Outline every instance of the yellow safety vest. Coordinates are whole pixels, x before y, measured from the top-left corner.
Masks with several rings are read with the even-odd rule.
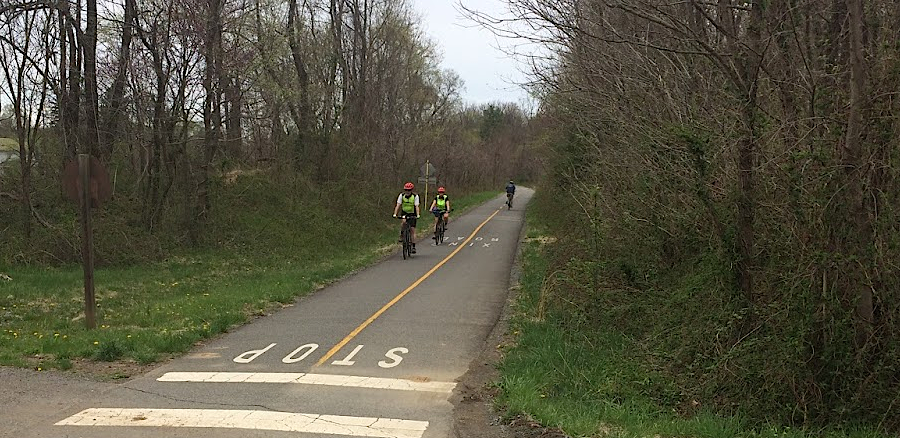
[[[416,195],[411,193],[408,197],[405,193],[402,196],[402,203],[401,208],[403,212],[408,213],[415,213],[415,199]]]
[[[437,195],[435,199],[437,209],[446,210],[446,206],[448,198],[448,196],[446,195]]]

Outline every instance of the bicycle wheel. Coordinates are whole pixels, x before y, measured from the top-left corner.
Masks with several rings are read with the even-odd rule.
[[[407,227],[405,238],[407,251],[407,255],[410,259],[412,256],[412,247],[411,232],[409,227]]]
[[[443,220],[442,218],[438,218],[436,226],[434,232],[434,236],[435,246],[439,245],[442,241],[442,224]]]
[[[444,243],[445,233],[445,228],[446,224],[443,219],[440,220],[439,229],[439,239],[440,243]]]
[[[403,240],[402,245],[402,256],[405,261],[410,255],[410,246],[409,229],[408,224],[404,223],[402,231]]]

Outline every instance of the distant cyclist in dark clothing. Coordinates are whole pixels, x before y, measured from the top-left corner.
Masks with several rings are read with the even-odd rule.
[[[511,180],[510,180],[506,187],[507,199],[508,197],[507,205],[511,208],[512,199],[513,199],[515,193],[516,187],[513,181]]]

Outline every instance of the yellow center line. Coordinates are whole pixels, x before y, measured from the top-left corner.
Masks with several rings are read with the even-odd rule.
[[[456,249],[403,291],[365,321],[355,329],[340,342],[332,348],[317,362],[315,366],[321,366],[348,343],[386,311],[419,285],[463,249],[489,221],[502,210],[496,210],[469,235],[467,239],[460,244]]]

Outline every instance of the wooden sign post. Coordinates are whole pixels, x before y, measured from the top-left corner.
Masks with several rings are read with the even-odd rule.
[[[79,195],[80,200],[83,243],[82,249],[83,259],[84,281],[85,309],[86,327],[93,330],[96,326],[96,320],[95,316],[96,304],[94,287],[93,244],[93,237],[91,215],[91,175],[90,156],[86,154],[79,154],[78,160],[81,188]]]
[[[64,167],[62,182],[64,191],[68,197],[78,202],[81,211],[82,237],[82,252],[84,276],[85,318],[86,327],[93,330],[96,326],[96,302],[94,288],[94,266],[92,209],[100,206],[101,202],[108,200],[111,195],[108,172],[97,159],[87,154],[79,154],[76,160],[71,161]]]
[[[429,189],[429,184],[434,185],[437,183],[436,172],[437,170],[427,159],[426,162],[421,168],[422,175],[418,179],[418,183],[425,183],[425,197],[422,201],[426,206],[430,206],[429,201],[428,195]]]

